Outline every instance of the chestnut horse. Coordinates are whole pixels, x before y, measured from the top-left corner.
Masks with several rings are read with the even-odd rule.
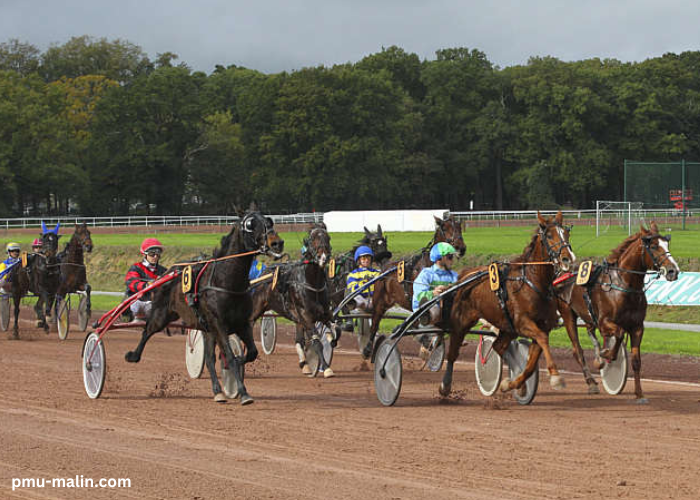
[[[578,336],[576,323],[578,318],[582,319],[595,348],[596,367],[600,368],[606,363],[616,359],[625,332],[629,333],[632,353],[632,366],[634,371],[636,399],[641,403],[648,402],[643,396],[640,379],[641,359],[640,348],[643,335],[647,304],[644,287],[644,275],[650,270],[663,275],[669,282],[678,279],[679,267],[669,250],[670,237],[660,236],[656,223],[652,222],[649,230],[641,226],[639,232],[629,237],[613,250],[603,263],[594,265],[587,285],[574,285],[569,303],[559,298],[558,306],[573,347],[575,358],[580,365],[589,388],[589,393],[599,393],[598,386],[586,364]],[[595,333],[596,328],[600,330],[603,338],[614,337],[615,343],[613,347],[602,352]]]
[[[567,271],[575,261],[575,256],[569,243],[569,230],[562,225],[563,217],[560,210],[554,218],[545,218],[537,214],[539,225],[530,242],[520,257],[509,263],[499,265],[500,287],[498,294],[491,290],[491,280],[483,280],[470,287],[461,288],[453,296],[451,311],[442,311],[450,316],[444,328],[451,333],[445,373],[439,392],[446,397],[451,391],[453,368],[466,334],[482,317],[499,329],[500,334],[492,346],[501,357],[512,340],[521,335],[532,339],[526,368],[515,380],[503,379],[500,389],[504,392],[521,387],[536,368],[540,354],[544,352],[550,376],[550,384],[555,389],[564,388],[564,380],[559,374],[551,353],[548,340],[549,331],[557,324],[556,304],[552,282],[559,270]],[[477,271],[484,271],[486,267],[462,271],[459,277],[460,281]]]
[[[385,278],[376,282],[372,299],[372,317],[369,340],[362,353],[363,357],[367,360],[371,355],[375,338],[382,318],[390,308],[396,305],[408,310],[412,309],[413,282],[423,268],[432,265],[429,255],[432,247],[439,242],[446,242],[451,244],[457,251],[460,257],[465,256],[466,246],[463,239],[461,223],[455,219],[453,214],[447,218],[443,220],[435,217],[436,228],[433,237],[426,246],[422,248],[420,252],[405,259],[404,271],[406,278],[403,284],[399,283],[396,273],[391,274]]]
[[[310,374],[311,372],[306,362],[304,351],[305,341],[311,340],[317,323],[328,324],[331,318],[330,297],[325,271],[325,266],[331,254],[330,239],[325,224],[321,223],[311,227],[304,241],[305,252],[301,261],[278,264],[267,268],[265,273],[278,272],[278,277],[273,290],[271,279],[254,284],[251,290],[253,307],[250,319],[253,324],[265,311],[273,310],[297,325],[295,344],[299,359],[299,365],[303,373]],[[319,351],[320,369],[326,378],[333,376],[333,372],[327,364]]]

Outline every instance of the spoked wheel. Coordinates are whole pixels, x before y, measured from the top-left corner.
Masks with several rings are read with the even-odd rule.
[[[317,376],[321,364],[320,360],[316,346],[321,340],[315,339],[311,341],[306,343],[304,350],[305,359],[308,366],[310,370],[308,377],[312,378]]]
[[[601,378],[604,388],[610,395],[618,395],[623,391],[627,380],[629,366],[625,340],[623,337],[618,353],[617,359],[606,363],[604,367],[600,370]],[[605,337],[605,347],[609,349],[613,349],[615,337]]]
[[[437,335],[431,342],[429,349],[430,352],[425,365],[431,372],[436,372],[441,370],[444,361],[446,350],[446,345],[444,335]]]
[[[88,308],[88,300],[87,295],[81,294],[80,296],[78,314],[78,326],[81,331],[86,331],[88,325],[90,320],[91,312]]]
[[[222,353],[222,368],[221,372],[222,376],[222,387],[225,394],[229,399],[236,399],[239,395],[235,377],[233,371],[232,367],[225,367],[223,355]],[[228,340],[234,355],[239,358],[244,356],[245,350],[244,344],[236,334],[232,334],[228,336]],[[241,365],[239,371],[242,381],[245,377],[244,366]]]
[[[331,329],[326,325],[319,322],[316,326],[316,333],[320,339],[322,346],[323,355],[326,365],[330,366],[332,362],[333,356],[333,350],[332,341],[335,340],[335,336]]]
[[[191,378],[196,379],[201,376],[205,362],[204,355],[204,335],[202,331],[194,329],[186,329],[186,366],[188,374]]]
[[[379,400],[384,406],[392,406],[396,401],[400,393],[402,382],[402,363],[400,353],[397,346],[392,342],[388,341],[384,341],[379,346],[375,355],[374,374],[375,389]]]
[[[91,399],[95,399],[99,398],[103,390],[106,376],[106,358],[104,344],[99,338],[98,333],[92,332],[87,335],[83,344],[82,355],[82,367],[84,386],[87,394]]]
[[[4,294],[0,296],[0,328],[3,331],[7,331],[9,327],[10,317],[10,299],[9,295]]]
[[[475,376],[480,392],[485,396],[491,396],[498,390],[502,377],[502,373],[503,361],[499,354],[493,349],[494,338],[484,336],[480,336],[480,340],[476,350],[475,359]]]
[[[358,348],[361,354],[364,349],[367,344],[368,344],[370,337],[371,320],[368,318],[357,318],[358,328],[357,332],[358,338]]]
[[[58,336],[60,340],[65,340],[68,336],[70,325],[70,297],[69,295],[65,298],[56,298],[57,324]]]
[[[510,381],[516,379],[524,370],[526,366],[529,352],[530,341],[520,339],[512,341],[504,354],[504,357],[508,365]],[[513,397],[520,405],[529,405],[533,400],[537,392],[539,380],[539,370],[536,368],[520,389],[513,391]]]
[[[267,356],[273,353],[276,345],[276,318],[273,316],[263,316],[261,323],[260,336],[261,334],[261,343],[263,351]]]

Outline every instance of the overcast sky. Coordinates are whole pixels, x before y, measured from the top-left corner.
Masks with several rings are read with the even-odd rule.
[[[396,45],[424,59],[434,59],[436,49],[463,47],[482,50],[491,62],[501,67],[523,64],[532,56],[552,56],[568,61],[595,57],[639,61],[666,53],[700,49],[700,2],[692,0],[390,0],[108,0],[0,0],[0,43],[15,37],[44,51],[52,44],[63,44],[73,36],[88,35],[99,38],[126,40],[140,46],[153,60],[157,53],[174,52],[193,69],[210,73],[217,64],[243,66],[269,73],[299,69],[303,67],[355,62],[386,47]]]

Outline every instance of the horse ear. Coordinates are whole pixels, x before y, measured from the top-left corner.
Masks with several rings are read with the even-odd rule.
[[[326,226],[325,222],[320,222],[319,225],[322,229],[327,230],[327,226]]]
[[[658,227],[655,221],[652,221],[650,225],[650,229],[652,233],[658,234],[659,232]]]
[[[382,229],[380,224],[378,224],[377,227],[377,233],[380,235],[382,235]]]
[[[48,231],[47,227],[46,226],[44,221],[42,221],[42,234],[46,234]]]
[[[560,209],[556,215],[555,220],[558,225],[561,225],[563,222],[563,214],[561,210]]]
[[[370,235],[372,233],[366,228],[368,227],[364,226],[364,230],[366,234],[366,235]]]
[[[645,234],[649,232],[647,228],[645,227],[643,223],[640,223],[640,232]]]
[[[545,227],[547,225],[547,221],[541,214],[539,210],[537,212],[537,216],[539,223],[542,227]]]
[[[53,231],[57,236],[59,231],[60,226],[60,222],[58,222],[55,227]]]
[[[443,221],[444,223],[443,219],[440,218],[436,216],[434,216],[435,221],[438,226],[441,227],[442,227]]]

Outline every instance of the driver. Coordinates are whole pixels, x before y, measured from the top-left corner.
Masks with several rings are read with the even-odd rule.
[[[346,285],[346,295],[352,293],[363,286],[369,281],[380,274],[381,272],[371,267],[372,261],[374,254],[371,248],[363,245],[357,248],[354,255],[354,259],[358,267],[348,274]],[[362,310],[367,310],[370,308],[372,295],[374,290],[373,284],[354,297],[355,307]]]
[[[41,253],[43,248],[43,241],[39,238],[35,238],[32,244],[32,251],[34,254],[39,253]]]
[[[126,290],[126,296],[129,297],[139,292],[148,286],[151,282],[166,273],[166,268],[160,265],[159,261],[163,251],[163,246],[156,238],[146,238],[141,245],[140,251],[143,256],[143,260],[132,265],[128,271],[125,278]],[[151,308],[151,294],[149,291],[139,299],[133,302],[130,307],[132,314],[137,318],[146,318],[150,314]]]
[[[0,263],[0,287],[4,285],[6,281],[9,274],[9,269],[15,265],[20,259],[19,257],[21,248],[19,244],[15,242],[11,242],[6,245],[6,249],[8,256],[5,260]]]

